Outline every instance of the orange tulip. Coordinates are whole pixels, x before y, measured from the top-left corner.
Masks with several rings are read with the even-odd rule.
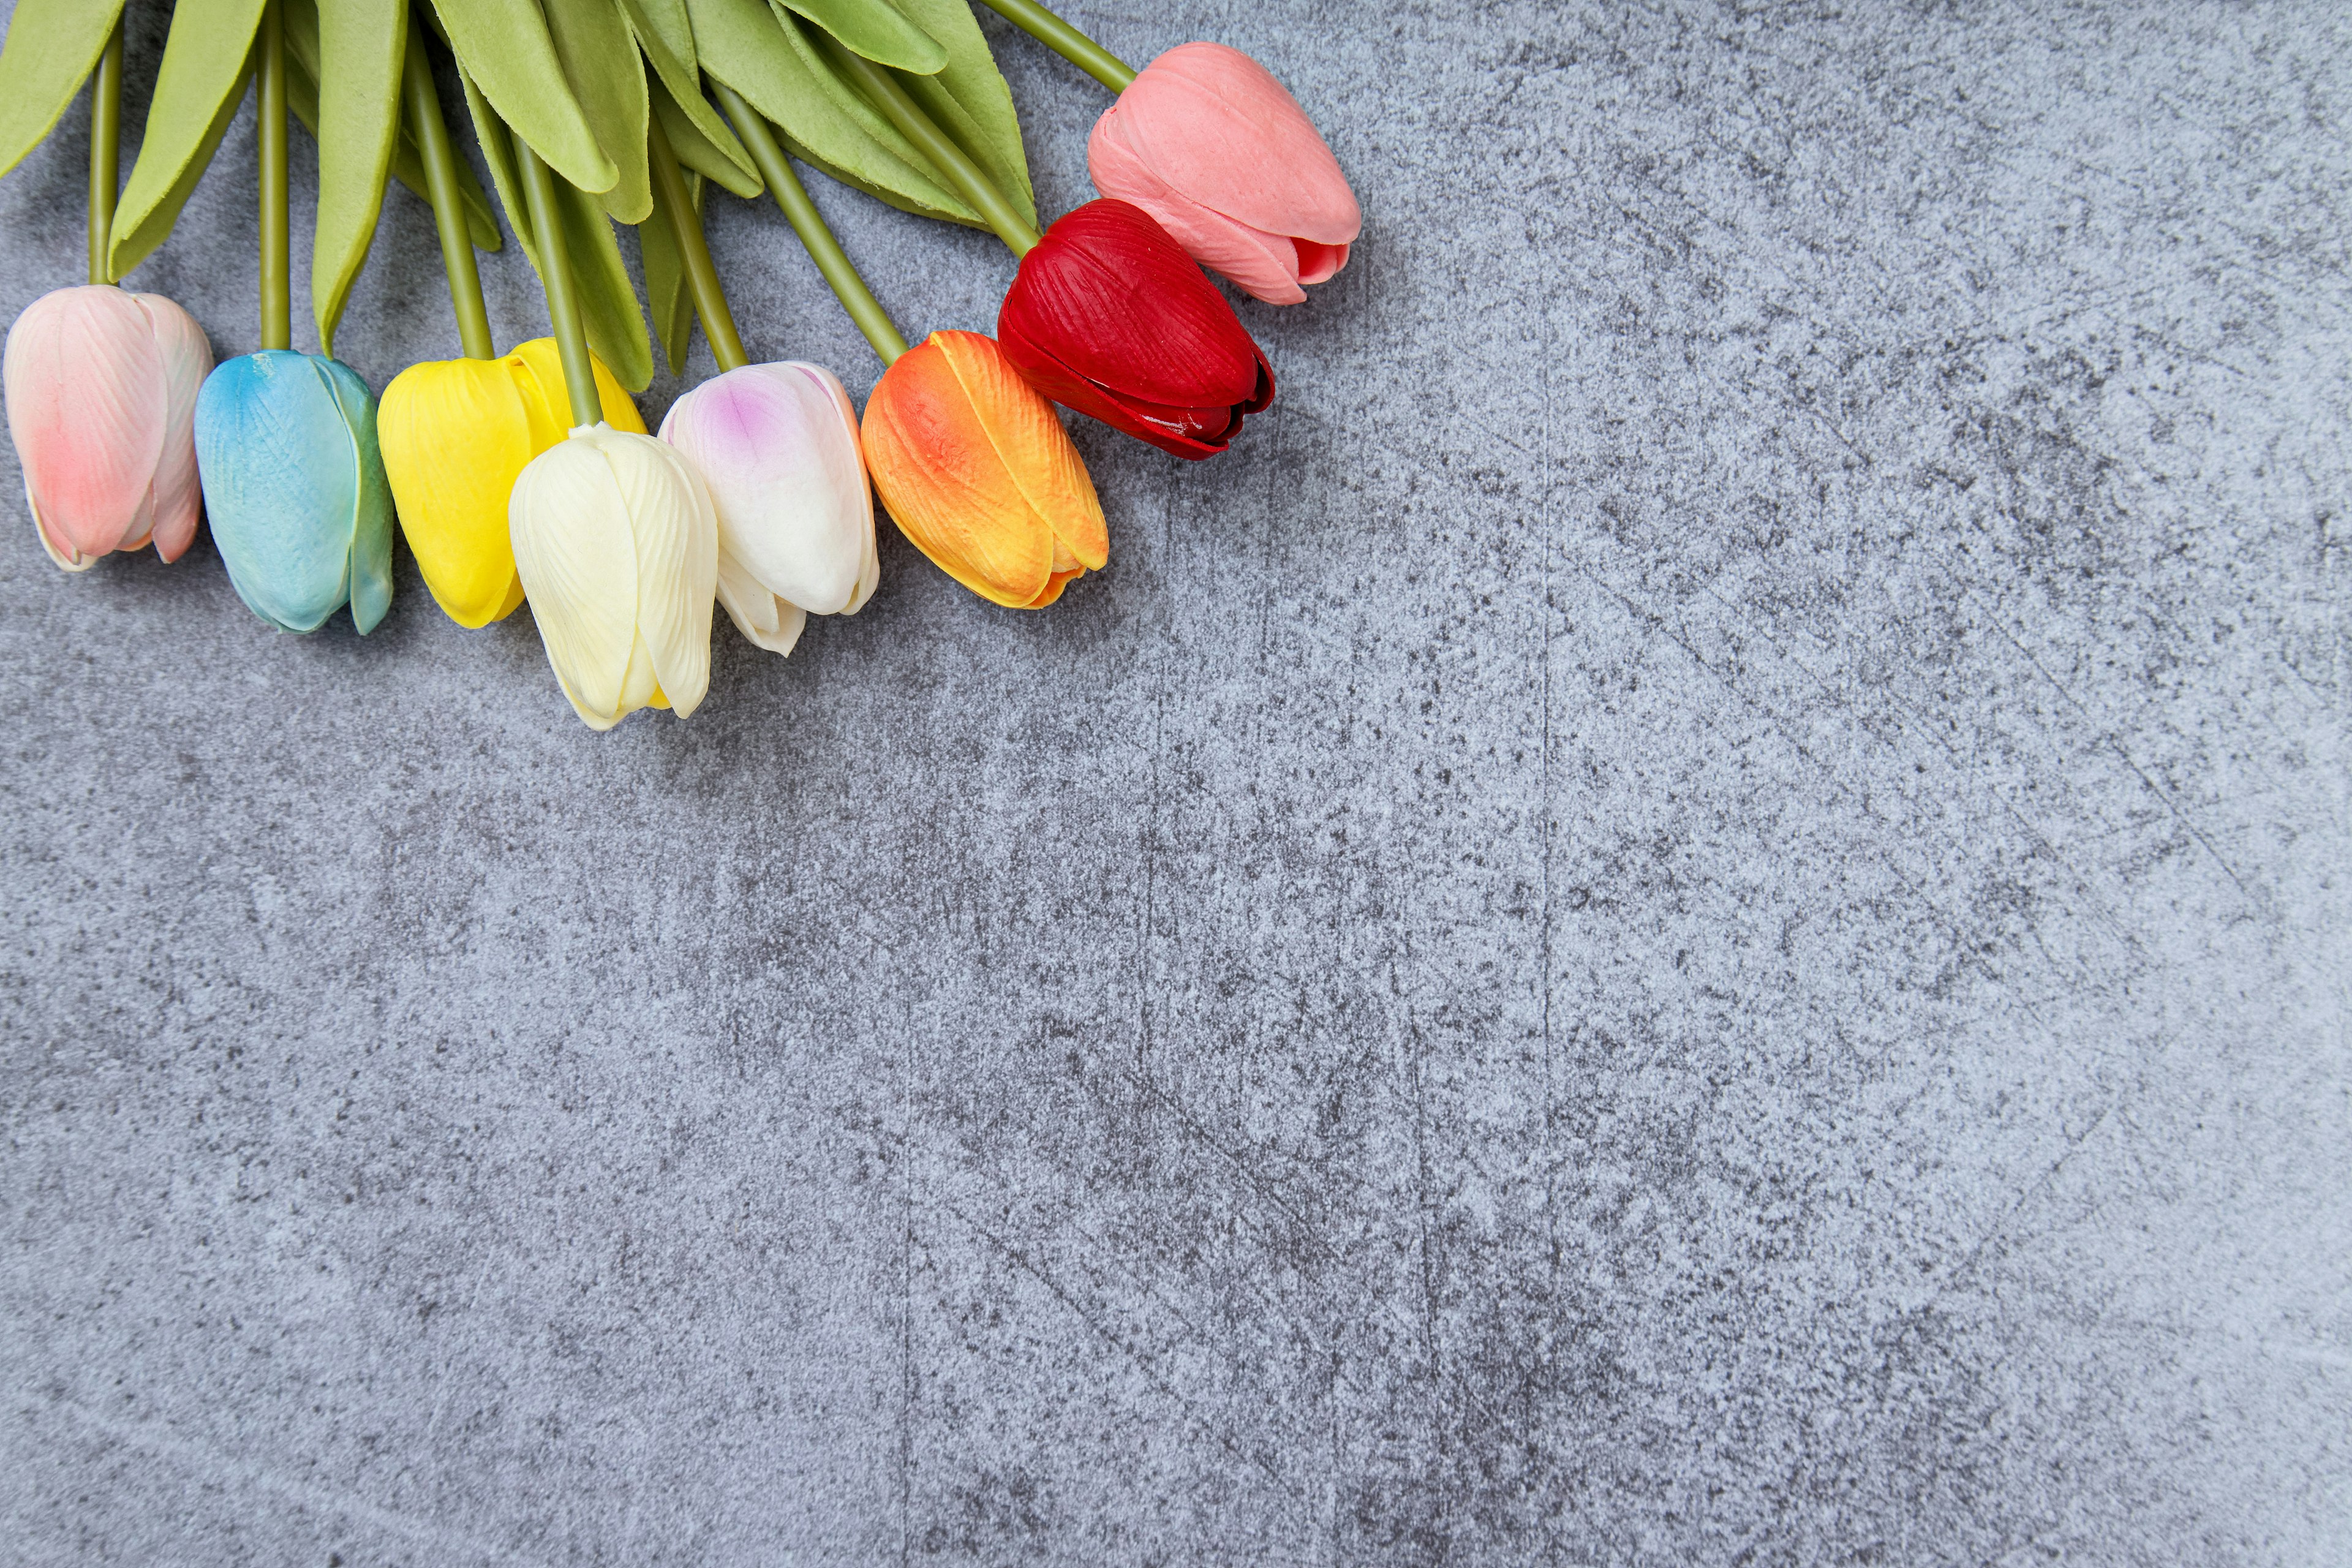
[[[866,459],[882,499],[899,529],[936,564],[974,593],[1007,607],[1039,608],[1055,602],[1069,581],[1108,563],[1108,525],[1088,473],[1051,405],[1013,369],[992,339],[971,332],[941,331],[898,359],[868,399],[862,426]]]

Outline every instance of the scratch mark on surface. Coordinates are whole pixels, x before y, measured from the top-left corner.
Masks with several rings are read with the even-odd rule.
[[[45,1404],[18,1406],[23,1415],[60,1414],[123,1445],[173,1463],[213,1484],[245,1486],[268,1493],[303,1508],[340,1515],[438,1549],[485,1561],[531,1563],[507,1547],[488,1543],[427,1521],[415,1519],[335,1489],[308,1483],[171,1433],[158,1423],[124,1421],[95,1413],[71,1400],[53,1397]]]

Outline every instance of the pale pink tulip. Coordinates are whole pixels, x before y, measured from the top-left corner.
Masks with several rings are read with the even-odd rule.
[[[1088,170],[1101,195],[1126,201],[1149,212],[1193,258],[1261,300],[1282,305],[1304,301],[1304,285],[1324,282],[1342,268],[1361,226],[1360,208],[1336,160],[1297,101],[1265,68],[1244,53],[1215,43],[1194,42],[1166,51],[1143,70],[1097,121],[1088,142]]]
[[[748,641],[781,655],[792,652],[810,615],[856,614],[875,591],[879,574],[872,499],[855,409],[838,379],[824,367],[804,361],[741,365],[694,388],[672,405],[659,435],[686,457],[704,481],[715,508],[719,531],[717,597]]]
[[[37,532],[53,560],[68,572],[84,570],[107,552],[153,544],[163,561],[176,560],[191,543],[203,507],[192,427],[196,396],[214,362],[207,339],[187,312],[162,295],[131,293],[112,286],[80,286],[52,290],[26,309],[6,334],[4,381],[9,424]]]

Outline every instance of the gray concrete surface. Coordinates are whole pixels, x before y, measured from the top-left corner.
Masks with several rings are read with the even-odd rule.
[[[1113,567],[1036,617],[985,606],[888,536],[879,598],[779,663],[721,627],[707,709],[590,735],[558,695],[528,619],[467,635],[435,612],[404,552],[395,610],[378,636],[275,637],[238,606],[211,549],[60,577],[18,516],[0,533],[1,1557],[17,1563],[2332,1564],[2352,1561],[2352,755],[2347,142],[2352,28],[2331,5],[2036,6],[1085,5],[1076,14],[1130,58],[1197,36],[1241,44],[1296,85],[1360,186],[1369,228],[1352,268],[1300,310],[1241,307],[1278,368],[1281,398],[1226,459],[1196,468],[1081,427],[1113,523]],[[1000,248],[822,185],[818,195],[906,325],[987,327],[1011,267]],[[863,394],[877,369],[772,214],[719,199],[715,242],[756,354],[824,359]],[[252,348],[250,133],[236,130],[179,236],[139,277],[192,307],[226,354]],[[395,195],[344,349],[372,381],[456,349],[424,210]],[[0,191],[0,309],[78,274],[80,112]],[[1080,201],[1095,88],[994,22],[1049,208]],[[519,257],[488,268],[502,337],[542,331]],[[131,53],[143,83],[163,26],[146,6]]]

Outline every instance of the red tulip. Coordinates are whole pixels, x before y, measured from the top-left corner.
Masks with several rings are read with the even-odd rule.
[[[1276,390],[1270,365],[1226,300],[1178,244],[1146,212],[1126,202],[1099,198],[1055,221],[1024,258],[1000,310],[997,336],[1006,358],[1045,395],[1180,457],[1196,460],[1223,451],[1247,416],[1266,407]]]

